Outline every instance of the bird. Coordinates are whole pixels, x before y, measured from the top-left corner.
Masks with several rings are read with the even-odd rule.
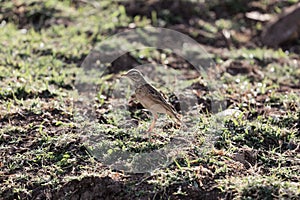
[[[153,116],[153,119],[151,124],[147,131],[148,132],[152,132],[155,126],[155,124],[158,118],[158,113],[162,113],[166,114],[178,124],[180,125],[181,123],[180,115],[176,112],[175,108],[169,103],[167,101],[159,91],[152,85],[146,81],[143,75],[139,70],[135,69],[132,69],[127,72],[128,73],[121,75],[127,77],[133,81],[135,88],[135,96],[136,98],[143,106],[145,108],[151,112]]]

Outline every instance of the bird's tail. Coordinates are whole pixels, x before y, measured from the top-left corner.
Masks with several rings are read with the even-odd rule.
[[[176,124],[180,125],[184,124],[182,122],[182,115],[179,114],[172,110],[173,111],[169,111],[167,114],[174,120]]]

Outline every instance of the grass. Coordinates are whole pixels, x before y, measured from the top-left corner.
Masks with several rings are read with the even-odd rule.
[[[32,1],[19,0],[15,1],[2,1],[0,11],[0,117],[0,197],[4,199],[20,199],[82,197],[98,198],[197,199],[218,198],[241,199],[299,199],[299,156],[300,134],[299,55],[291,50],[269,49],[254,43],[251,48],[242,47],[246,42],[233,38],[233,43],[227,46],[218,30],[229,29],[249,37],[243,30],[248,29],[253,37],[261,31],[256,23],[247,23],[238,13],[247,9],[229,1],[223,3],[229,10],[228,14],[216,1],[205,4],[203,8],[214,13],[220,8],[224,16],[211,16],[210,12],[199,12],[197,5],[192,12],[200,15],[190,20],[184,15],[176,17],[167,9],[162,13],[154,9],[148,14],[141,9],[136,15],[131,13],[127,2],[93,1]],[[220,122],[213,116],[207,80],[195,77],[197,71],[184,59],[168,50],[150,48],[131,52],[122,56],[108,67],[108,72],[101,77],[93,71],[89,76],[81,76],[83,69],[82,64],[93,48],[112,35],[134,27],[145,27],[151,24],[175,29],[191,36],[208,47],[211,58],[217,63],[214,74],[220,84],[220,94],[226,100],[226,108],[240,110],[237,116],[229,114]],[[179,131],[167,117],[160,116],[156,127],[157,133],[150,142],[145,132],[152,116],[136,102],[130,100],[134,88],[124,86],[127,82],[118,78],[118,74],[133,64],[160,66],[159,76],[152,80],[177,109],[179,105],[173,79],[167,79],[169,74],[187,79],[178,91],[193,91],[189,100],[198,108],[199,115],[190,118],[194,127],[185,132]],[[260,6],[267,12],[273,13],[297,1],[280,2],[273,4],[263,1]],[[91,96],[88,101],[79,102],[74,92],[79,83],[88,88],[81,90]],[[117,164],[114,158],[120,158],[120,152],[125,153],[123,159]],[[89,122],[84,114],[95,117],[96,121]],[[94,61],[98,67],[107,67],[106,63]],[[153,167],[150,173],[142,167]],[[130,129],[125,126],[129,123],[136,128]],[[142,152],[148,156],[138,157]],[[101,192],[103,188],[110,193]],[[172,156],[175,151],[177,156]]]

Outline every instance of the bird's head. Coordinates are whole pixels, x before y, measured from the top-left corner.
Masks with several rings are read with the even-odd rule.
[[[125,76],[129,78],[136,83],[140,82],[144,82],[144,78],[142,74],[139,70],[133,69],[130,70],[125,74],[121,76]]]

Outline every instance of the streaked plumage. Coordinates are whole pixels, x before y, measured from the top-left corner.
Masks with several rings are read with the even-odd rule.
[[[135,69],[131,69],[125,74],[123,75],[129,78],[133,81],[136,88],[135,90],[136,98],[142,105],[152,113],[154,118],[148,130],[150,132],[152,131],[155,125],[158,116],[157,113],[164,113],[168,115],[173,119],[180,125],[181,121],[179,115],[175,110],[173,106],[169,103],[166,100],[161,93],[157,91],[157,89],[147,82],[144,78],[141,72]]]

